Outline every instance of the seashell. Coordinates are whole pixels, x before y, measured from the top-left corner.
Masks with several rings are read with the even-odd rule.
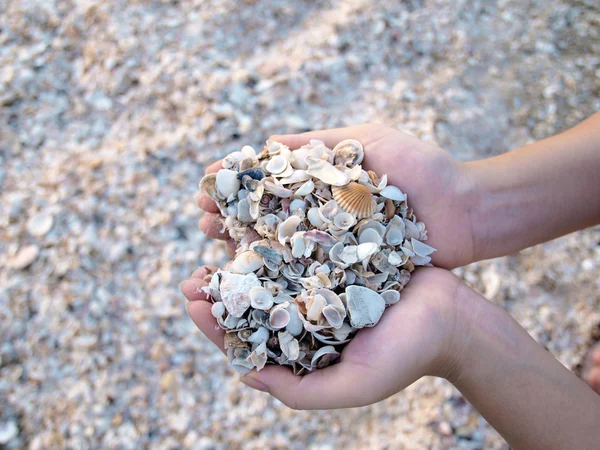
[[[283,353],[287,358],[288,361],[294,361],[298,359],[300,354],[298,341],[287,331],[280,331],[278,334],[279,345]]]
[[[225,312],[225,307],[223,303],[221,302],[217,302],[213,304],[211,308],[211,314],[216,318],[221,318]]]
[[[227,357],[230,364],[239,374],[244,375],[250,372],[254,368],[254,364],[250,361],[248,361],[248,357],[250,353],[247,348],[229,348],[227,351]]]
[[[332,364],[335,360],[339,358],[340,354],[341,353],[337,352],[333,346],[325,346],[316,351],[313,356],[311,360],[311,366],[314,368],[321,368],[326,367]]]
[[[272,308],[270,312],[269,319],[269,324],[273,330],[278,330],[283,328],[287,326],[290,321],[290,315],[286,308],[287,304],[283,303]]]
[[[333,328],[340,328],[343,323],[345,315],[342,314],[339,309],[332,305],[328,305],[323,308],[322,313],[323,316],[327,321]]]
[[[252,308],[263,310],[268,310],[272,307],[274,302],[273,297],[264,287],[254,286],[256,287],[251,288],[249,292],[250,301]]]
[[[345,186],[339,187],[334,186],[332,189],[333,196],[338,205],[346,212],[354,215],[359,219],[360,219],[372,216],[375,212],[376,206],[376,202],[368,188],[355,182],[351,182]]]
[[[416,255],[423,257],[427,256],[433,253],[435,250],[434,248],[413,238],[411,238],[412,249]]]
[[[271,177],[265,178],[262,182],[264,186],[264,190],[280,198],[289,198],[293,195],[293,191],[275,183]]]
[[[290,333],[290,334],[294,336],[298,336],[303,333],[304,328],[303,323],[299,316],[297,303],[290,303],[288,307],[288,311],[290,315],[290,320],[286,326],[286,331]]]
[[[347,308],[351,326],[358,329],[366,327],[372,327],[378,323],[385,309],[385,301],[381,295],[374,291],[365,287],[353,285],[346,288],[345,292],[346,296]]]
[[[415,223],[407,219],[403,219],[404,225],[405,223],[406,232],[405,237],[406,235],[406,239],[413,239],[411,238],[419,239],[420,235],[419,229]]]
[[[419,266],[423,266],[429,264],[431,261],[431,257],[427,256],[424,256],[416,255],[410,258],[410,260],[415,265]]]
[[[366,184],[367,188],[373,193],[378,193],[387,186],[387,174],[383,175],[378,181],[377,176],[374,172],[368,171],[370,182],[372,183]]]
[[[252,352],[248,357],[248,359],[259,372],[265,366],[268,358],[267,351],[266,342],[261,342]]]
[[[242,340],[238,337],[237,333],[231,332],[229,332],[224,334],[224,346],[226,349],[235,348],[243,348],[248,347],[248,344]]]
[[[399,292],[395,290],[388,290],[380,293],[381,297],[385,300],[386,305],[392,305],[398,303],[400,300],[400,292]]]
[[[343,186],[349,183],[350,179],[346,173],[341,171],[328,162],[322,159],[317,159],[313,157],[308,157],[307,159],[308,169],[305,171],[310,175],[320,180],[329,185],[336,186]]]
[[[254,251],[250,250],[241,253],[232,261],[228,267],[228,271],[233,273],[242,274],[248,274],[257,270],[261,268],[264,264],[263,257],[259,254]]]
[[[234,317],[240,318],[250,306],[250,299],[248,295],[251,288],[255,286],[260,286],[260,282],[255,274],[251,273],[246,275],[235,274],[228,272],[221,272],[222,277],[220,283],[220,292],[223,304],[229,313]]]
[[[401,190],[394,186],[386,186],[386,187],[382,189],[379,193],[381,196],[391,200],[401,202],[406,200],[406,196]]]
[[[317,295],[310,296],[306,304],[307,311],[306,314],[306,318],[310,321],[317,321],[321,316],[322,311],[327,305],[326,298],[319,294],[315,294]]]
[[[347,139],[338,143],[333,149],[334,157],[334,164],[337,166],[353,167],[362,163],[364,156],[364,150],[362,145],[359,141],[352,139]]]
[[[245,223],[249,223],[253,221],[253,218],[250,209],[250,203],[247,199],[243,199],[238,202],[237,214],[237,218],[240,222]]]
[[[261,180],[265,177],[265,174],[263,170],[259,168],[250,168],[242,171],[237,174],[237,177],[241,182],[245,176],[247,176],[254,180],[260,181]]]
[[[304,170],[292,170],[292,175],[284,177],[279,179],[279,182],[283,185],[291,184],[295,183],[304,182],[311,179],[311,176]]]
[[[358,165],[351,168],[346,168],[344,171],[351,181],[355,181],[359,180],[362,173],[362,167]]]
[[[389,198],[385,200],[385,215],[387,220],[391,220],[394,216],[396,213],[396,207],[391,199],[390,200]]]
[[[341,253],[344,249],[344,245],[341,241],[332,247],[329,252],[329,256],[330,260],[340,267],[344,268],[348,267],[349,263],[342,259]]]
[[[305,170],[309,167],[306,162],[306,158],[308,157],[309,151],[312,146],[304,146],[296,150],[291,153],[289,161],[290,165],[295,169],[301,170]]]
[[[358,241],[360,245],[369,242],[377,244],[379,246],[382,244],[383,240],[381,233],[377,229],[373,228],[365,228],[359,235]]]
[[[279,242],[283,245],[290,240],[290,239],[296,231],[298,225],[302,222],[302,218],[298,216],[291,216],[280,224],[277,229],[277,238]]]
[[[283,172],[288,166],[288,162],[286,158],[282,155],[276,155],[268,161],[269,162],[265,165],[265,169],[269,172],[273,174],[279,174]]]
[[[218,193],[224,198],[226,199],[232,195],[236,195],[240,188],[241,184],[240,180],[237,178],[238,172],[232,170],[226,169],[222,169],[217,172],[215,185]]]
[[[304,200],[300,199],[293,199],[289,206],[289,211],[292,212],[297,210],[301,210],[304,211],[306,208],[306,203]]]
[[[310,194],[314,191],[315,184],[312,180],[308,180],[295,191],[294,196],[303,197],[304,197]]]
[[[343,230],[347,230],[356,224],[356,220],[355,216],[347,212],[337,213],[333,220],[333,225]]]
[[[311,224],[317,228],[321,228],[326,224],[319,213],[319,209],[318,207],[314,207],[309,209],[307,213],[307,217]]]
[[[376,243],[370,242],[365,242],[367,243],[360,244],[356,247],[356,251],[359,262],[368,258],[378,251],[379,247]]]
[[[248,337],[247,341],[254,344],[258,344],[265,343],[268,341],[269,337],[269,330],[263,326],[261,326]]]
[[[339,212],[339,208],[335,200],[330,200],[317,209],[321,218],[325,223],[331,223],[333,219]]]
[[[385,238],[386,243],[390,245],[395,246],[401,245],[404,240],[405,236],[406,228],[405,222],[398,216],[394,216],[390,221],[386,229]]]
[[[199,184],[199,189],[202,194],[207,196],[215,200],[219,200],[218,199],[216,188],[216,173],[212,173],[204,176],[201,180]]]
[[[345,246],[341,251],[339,254],[340,259],[346,264],[350,265],[355,263],[359,261],[357,249],[357,246]]]

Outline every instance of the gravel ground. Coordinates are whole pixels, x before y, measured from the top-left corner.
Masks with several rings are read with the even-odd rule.
[[[380,121],[437,142],[462,161],[497,154],[566,129],[600,108],[600,7],[597,1],[488,1],[444,0],[292,2],[247,0],[74,2],[66,0],[0,1],[0,448],[229,449],[388,449],[508,448],[501,438],[448,382],[425,378],[389,400],[370,407],[330,412],[297,412],[242,385],[217,352],[187,318],[177,286],[199,263],[221,261],[224,249],[206,241],[195,225],[199,216],[192,199],[206,163],[247,143],[257,146],[270,134]],[[509,312],[568,368],[579,362],[591,329],[600,319],[600,228],[594,228],[507,257],[456,270],[466,280]]]

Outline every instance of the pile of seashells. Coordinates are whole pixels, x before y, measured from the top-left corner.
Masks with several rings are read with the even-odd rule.
[[[365,150],[359,141],[348,139],[330,149],[317,139],[293,152],[283,144],[270,140],[258,155],[250,145],[226,156],[219,171],[205,176],[200,183],[201,192],[215,200],[224,218],[224,225],[236,245],[236,256],[225,268],[211,275],[209,285],[203,288],[213,303],[211,312],[224,331],[228,360],[237,371],[244,374],[255,368],[260,371],[267,363],[290,365],[297,375],[325,367],[336,361],[344,344],[348,343],[360,328],[376,326],[387,306],[397,303],[416,266],[428,265],[435,249],[423,243],[427,236],[425,225],[417,220],[407,203],[407,196],[398,188],[387,184],[387,175],[380,178],[373,172],[361,169]]]

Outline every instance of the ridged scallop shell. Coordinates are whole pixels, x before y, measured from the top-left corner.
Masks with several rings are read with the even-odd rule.
[[[369,189],[363,185],[353,182],[352,182],[344,186],[332,186],[332,190],[333,196],[339,206],[345,211],[356,216],[359,219],[370,217],[375,213],[376,207],[376,203]]]

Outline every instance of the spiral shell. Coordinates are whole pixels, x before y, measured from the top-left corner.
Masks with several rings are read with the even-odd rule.
[[[376,208],[376,203],[369,189],[363,185],[355,182],[352,182],[344,186],[332,186],[332,190],[333,196],[338,205],[345,211],[356,216],[359,220],[360,219],[372,216],[375,212]]]

